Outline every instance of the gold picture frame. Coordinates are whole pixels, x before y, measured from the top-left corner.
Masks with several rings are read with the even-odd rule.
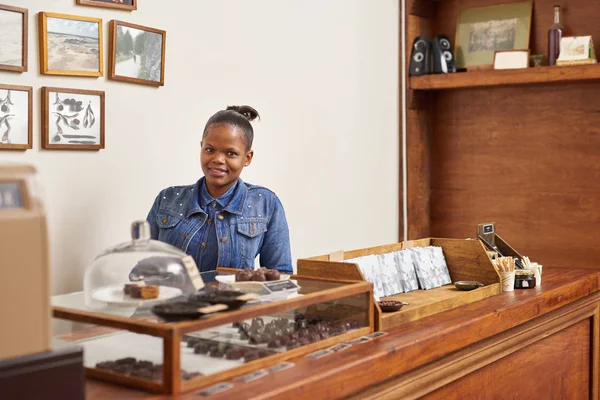
[[[457,24],[455,44],[455,56],[457,68],[466,68],[487,65],[493,65],[495,51],[529,49],[533,5],[532,1],[521,2],[484,7],[465,9],[459,13]]]
[[[54,13],[40,12],[38,16],[39,20],[40,73],[48,75],[76,76],[99,77],[104,76],[103,41],[103,19]],[[69,44],[69,50],[71,54],[67,53],[64,44]]]

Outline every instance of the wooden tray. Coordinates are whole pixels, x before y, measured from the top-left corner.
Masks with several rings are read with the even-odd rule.
[[[464,280],[481,282],[485,286],[471,291],[460,291],[452,284],[429,290],[418,290],[381,298],[381,300],[397,300],[410,303],[398,311],[384,314],[375,301],[375,330],[386,330],[397,326],[486,298],[501,293],[500,279],[489,258],[483,246],[478,240],[460,239],[426,238],[417,240],[350,251],[318,256],[305,259],[299,259],[297,263],[299,275],[322,278],[365,281],[363,276],[357,264],[341,262],[344,260],[372,254],[383,254],[413,247],[437,246],[442,247],[452,281],[453,282]]]

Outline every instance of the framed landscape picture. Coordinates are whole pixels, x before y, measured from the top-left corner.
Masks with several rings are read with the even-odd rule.
[[[0,84],[0,149],[21,150],[32,149],[32,87]]]
[[[75,89],[42,87],[42,148],[47,149],[82,150],[96,150],[103,149],[105,145],[105,92]]]
[[[41,74],[58,75],[85,76],[96,77],[103,76],[103,32],[101,19],[53,13],[39,12],[40,54],[40,70]]]
[[[161,30],[114,20],[110,24],[110,31],[109,74],[110,79],[154,86],[164,86],[166,38],[166,32]]]
[[[116,9],[127,10],[132,11],[137,9],[137,0],[77,0],[77,5],[85,5],[97,7],[110,8]]]
[[[26,9],[0,4],[0,70],[4,70],[18,72],[23,72],[27,71],[28,65],[28,10]]]

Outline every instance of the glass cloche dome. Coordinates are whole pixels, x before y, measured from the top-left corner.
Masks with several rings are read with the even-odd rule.
[[[132,241],[119,244],[106,250],[96,257],[93,263],[86,268],[84,278],[84,293],[86,307],[92,308],[115,307],[139,307],[148,306],[180,296],[185,296],[196,291],[188,271],[196,272],[197,268],[193,258],[174,246],[150,238],[150,227],[147,221],[134,221],[131,226]]]

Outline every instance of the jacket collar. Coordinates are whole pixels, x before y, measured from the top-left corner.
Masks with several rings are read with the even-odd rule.
[[[233,214],[242,215],[243,206],[247,193],[247,187],[241,178],[238,178],[238,182],[229,202],[223,209]],[[206,177],[202,177],[195,183],[191,192],[191,196],[188,209],[186,215],[187,218],[197,213],[206,214],[203,210],[199,202],[199,196]]]

